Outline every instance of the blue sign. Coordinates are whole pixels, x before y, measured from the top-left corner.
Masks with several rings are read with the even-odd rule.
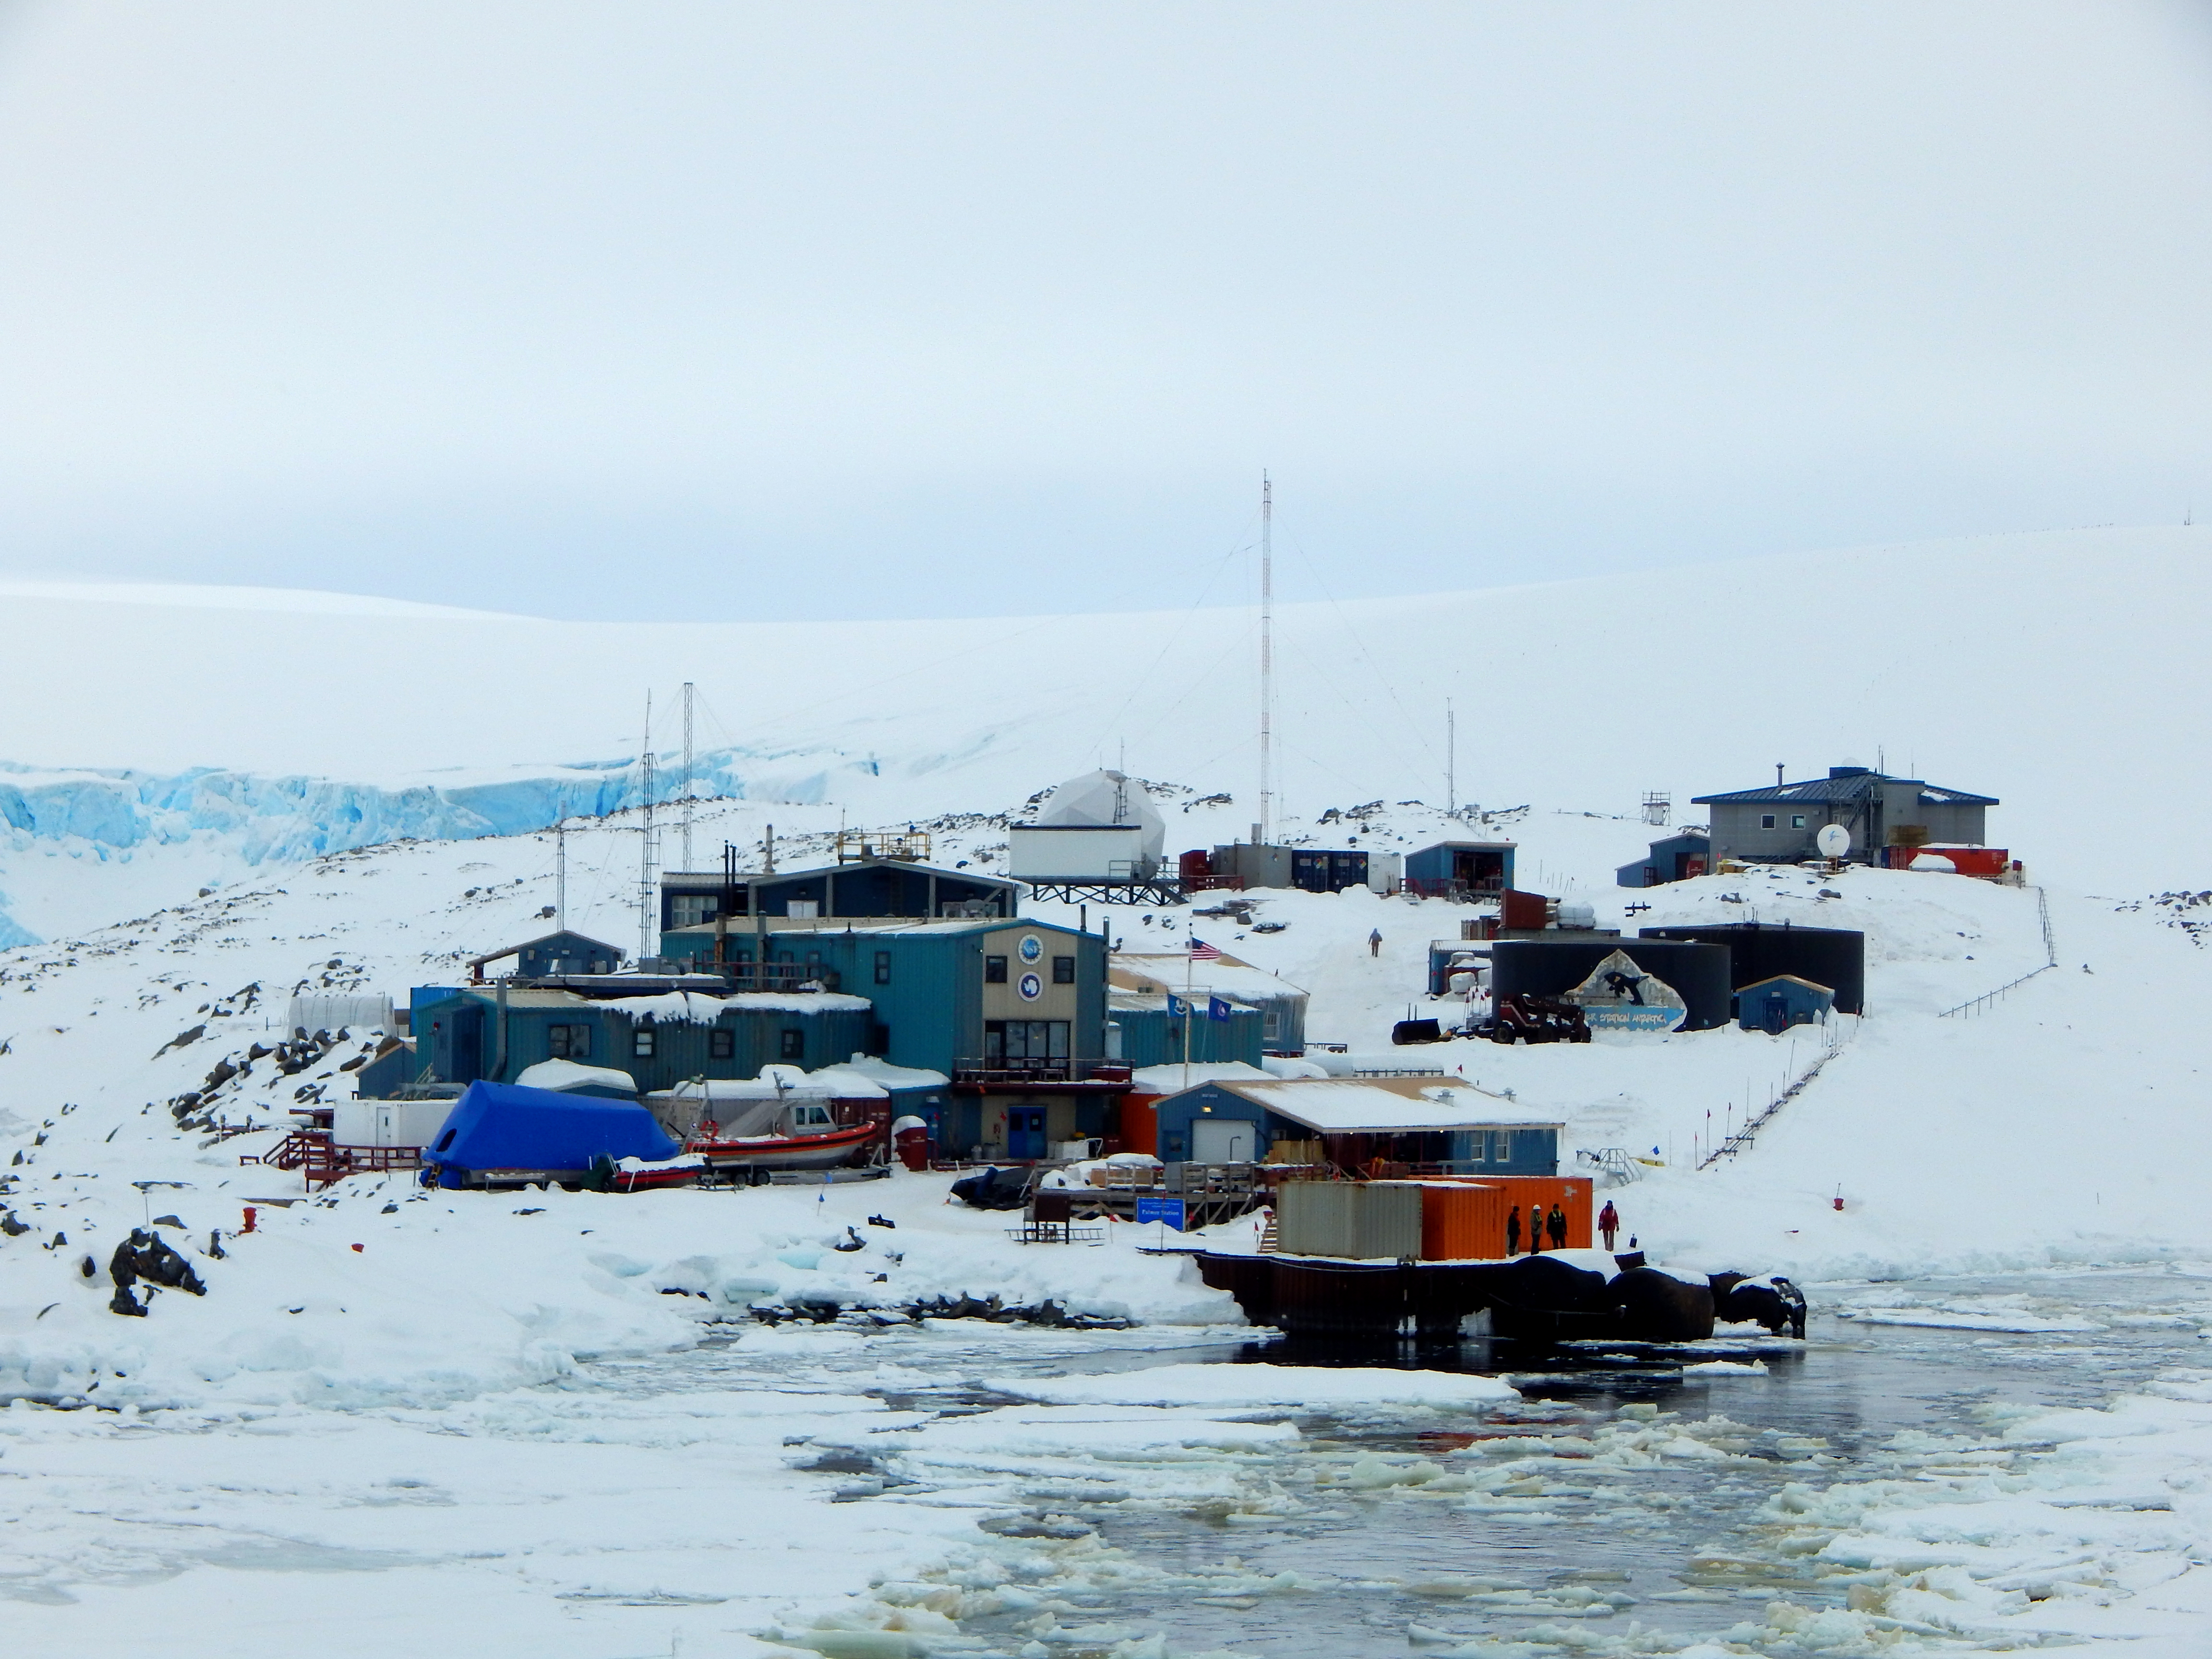
[[[1140,1224],[1162,1223],[1180,1231],[1184,1230],[1186,1213],[1184,1199],[1140,1196],[1136,1199],[1136,1221]]]
[[[1208,1000],[1207,1018],[1215,1021],[1228,1021],[1231,1017],[1231,1006],[1227,1001],[1218,997],[1210,996]]]
[[[1167,998],[1167,1010],[1170,1018],[1185,1018],[1190,1012],[1188,1003],[1170,993]]]

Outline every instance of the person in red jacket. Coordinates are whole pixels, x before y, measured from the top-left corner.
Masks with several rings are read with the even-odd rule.
[[[1609,1252],[1613,1251],[1615,1236],[1620,1225],[1620,1218],[1613,1203],[1608,1200],[1598,1217],[1598,1226],[1604,1241],[1604,1249]]]

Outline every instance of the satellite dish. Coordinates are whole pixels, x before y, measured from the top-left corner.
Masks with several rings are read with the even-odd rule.
[[[1843,824],[1831,823],[1820,829],[1816,837],[1816,848],[1823,856],[1832,859],[1841,858],[1850,850],[1851,832]]]

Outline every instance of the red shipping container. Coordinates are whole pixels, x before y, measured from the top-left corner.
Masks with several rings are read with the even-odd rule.
[[[1517,1206],[1522,1213],[1520,1247],[1525,1252],[1530,1239],[1531,1216],[1544,1216],[1555,1203],[1565,1212],[1567,1224],[1566,1249],[1589,1249],[1594,1246],[1593,1186],[1589,1179],[1486,1175],[1423,1179],[1423,1260],[1497,1260],[1506,1255],[1506,1215]]]

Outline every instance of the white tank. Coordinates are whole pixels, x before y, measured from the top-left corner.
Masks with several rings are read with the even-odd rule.
[[[1097,770],[1059,785],[1042,805],[1035,821],[1040,827],[1139,827],[1144,831],[1139,842],[1143,857],[1158,860],[1164,847],[1165,824],[1141,783],[1115,771]]]
[[[1009,832],[1009,874],[1018,879],[1044,882],[1149,880],[1156,873],[1165,842],[1165,823],[1139,783],[1116,772],[1101,770],[1072,780],[1053,790],[1031,824],[1013,826]]]

